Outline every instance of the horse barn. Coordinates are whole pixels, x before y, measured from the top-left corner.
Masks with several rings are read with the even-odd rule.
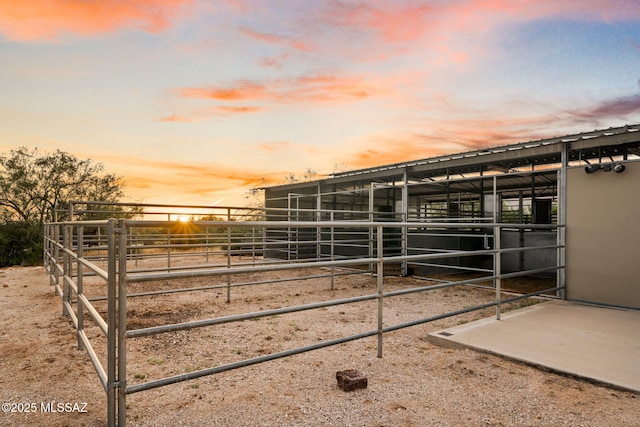
[[[385,235],[384,254],[401,256],[452,251],[479,251],[490,248],[499,240],[502,249],[540,246],[542,249],[505,251],[501,260],[501,273],[530,271],[532,275],[557,276],[558,286],[566,286],[565,298],[570,300],[638,309],[640,305],[640,284],[635,263],[640,249],[640,229],[637,225],[640,214],[640,124],[484,149],[333,174],[325,179],[265,188],[266,218],[270,220],[305,221],[379,221],[421,223],[420,227],[398,227]],[[266,254],[279,258],[299,259],[329,256],[321,242],[327,239],[311,227],[268,231],[271,242],[283,241],[281,245],[271,245]],[[451,257],[437,260],[399,261],[396,267],[399,274],[428,277],[444,273],[471,273],[491,269],[491,256]],[[372,237],[355,229],[350,232],[344,229],[332,236],[331,256],[366,255],[372,251]],[[491,229],[480,226],[486,221],[514,225],[501,228],[497,237]],[[433,221],[439,224],[433,228],[428,227]]]
[[[86,351],[106,395],[106,424],[114,427],[139,418],[146,405],[173,405],[174,393],[147,394],[152,390],[331,347],[333,351],[321,353],[332,380],[339,379],[332,367],[358,360],[367,367],[386,370],[386,365],[373,363],[367,354],[373,349],[380,360],[387,345],[390,354],[425,343],[456,346],[497,354],[552,371],[636,392],[640,391],[637,361],[640,356],[640,285],[636,274],[640,232],[636,224],[640,214],[640,124],[333,174],[325,179],[266,188],[264,208],[113,203],[101,201],[70,201],[67,209],[58,211],[60,220],[44,225],[44,262],[50,283],[77,335],[78,349]],[[302,365],[288,365],[307,378],[307,368],[320,373],[320,364]],[[366,377],[348,374],[341,383],[367,384]],[[412,351],[413,363],[419,364],[433,352]],[[173,389],[191,394],[199,384]],[[218,414],[206,400],[203,414]],[[224,393],[224,381],[207,383]],[[378,377],[378,387],[390,387]],[[400,338],[400,329],[412,339]]]

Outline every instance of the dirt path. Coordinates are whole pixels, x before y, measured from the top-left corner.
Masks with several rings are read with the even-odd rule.
[[[493,356],[462,350],[443,349],[432,345],[424,339],[429,331],[476,318],[477,314],[398,331],[385,336],[383,359],[376,358],[376,338],[366,339],[128,396],[128,424],[146,426],[204,425],[225,426],[426,426],[605,426],[640,426],[640,402],[636,394],[618,391],[545,372]],[[0,269],[0,400],[17,410],[36,409],[29,413],[0,413],[0,425],[103,426],[106,418],[106,397],[87,355],[79,350],[69,320],[61,315],[61,301],[55,296],[42,267]],[[272,318],[264,322],[253,321],[226,327],[168,334],[131,341],[127,380],[132,384],[246,358],[369,328],[370,306],[352,311],[339,308]],[[165,322],[201,318],[235,310],[268,308],[295,296],[302,301],[360,292],[373,285],[367,277],[359,276],[339,280],[335,291],[328,290],[325,284],[288,285],[271,295],[256,295],[254,289],[234,290],[232,304],[224,304],[221,291],[139,299],[130,304],[130,328]],[[395,321],[483,298],[483,290],[445,289],[428,298],[411,297],[385,308],[385,316]],[[368,388],[346,393],[336,387],[335,371],[351,368],[360,369],[369,379]],[[390,286],[402,286],[401,279],[389,278]],[[57,413],[58,403],[70,404]]]

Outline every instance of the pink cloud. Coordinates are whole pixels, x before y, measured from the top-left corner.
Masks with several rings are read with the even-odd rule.
[[[278,45],[284,45],[300,51],[305,51],[313,49],[310,45],[300,40],[293,37],[282,36],[277,34],[261,32],[245,27],[241,27],[240,32],[252,39]]]
[[[348,168],[363,168],[463,152],[533,140],[556,137],[560,135],[624,124],[625,117],[638,116],[640,112],[640,93],[603,100],[590,105],[586,105],[569,110],[550,110],[545,114],[518,115],[517,111],[509,111],[507,106],[501,111],[492,111],[479,115],[471,111],[464,112],[457,118],[438,118],[423,120],[422,127],[430,130],[425,133],[395,133],[391,135],[368,135],[358,143],[349,146],[349,153],[342,153],[341,159],[348,159]]]
[[[280,69],[283,65],[287,59],[291,57],[290,53],[285,52],[280,54],[264,58],[259,61],[259,64],[266,67],[271,67]]]
[[[580,121],[588,120],[587,121],[623,118],[633,114],[640,116],[640,94],[632,94],[634,95],[625,96],[604,100],[594,106],[568,111],[566,112]]]
[[[327,23],[357,29],[368,29],[376,32],[384,41],[394,43],[415,39],[423,35],[428,29],[429,15],[433,8],[421,2],[388,2],[382,7],[377,3],[362,3],[354,4],[343,2],[337,2],[331,4],[323,16]]]
[[[572,2],[566,2],[549,0],[539,1],[515,2],[507,0],[482,0],[472,4],[480,10],[503,13],[513,17],[529,20],[552,16],[606,22],[615,22],[632,20],[640,17],[640,3],[626,0],[582,0],[578,5]]]
[[[89,36],[118,30],[122,28],[138,28],[151,33],[158,33],[170,26],[171,20],[180,15],[190,6],[193,0],[143,0],[137,1],[115,0],[40,0],[26,1],[0,0],[0,30],[8,39],[18,41],[55,40],[61,35],[67,33]]]
[[[277,152],[283,150],[288,150],[292,148],[292,144],[290,142],[286,141],[279,141],[277,142],[273,142],[260,144],[258,147],[261,150],[272,153]]]
[[[411,0],[402,2],[370,2],[365,3],[331,2],[320,16],[325,24],[373,32],[380,40],[390,43],[400,43],[418,39],[433,34],[435,29],[442,32],[463,30],[467,32],[486,31],[489,27],[507,19],[525,21],[549,17],[560,17],[608,22],[627,21],[640,18],[640,3],[627,0],[585,0],[580,2],[579,7],[576,3],[553,0],[524,1],[502,0],[480,0],[468,1],[454,0],[443,2],[428,2],[417,0]],[[486,21],[485,27],[479,24]]]

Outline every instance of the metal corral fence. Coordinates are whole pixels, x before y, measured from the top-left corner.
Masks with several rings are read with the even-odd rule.
[[[110,219],[98,221],[67,221],[45,225],[45,264],[56,293],[62,300],[63,313],[70,318],[77,332],[78,348],[87,351],[107,396],[107,422],[109,426],[126,426],[126,399],[130,394],[377,335],[377,356],[382,357],[384,333],[494,306],[499,319],[502,304],[540,294],[558,293],[561,297],[564,289],[564,231],[562,226],[550,225],[539,226],[481,222],[295,221],[163,221],[152,220]],[[129,340],[174,331],[183,331],[333,306],[358,303],[364,301],[377,301],[376,323],[369,331],[313,343],[309,345],[129,386],[127,376],[127,344]],[[231,300],[233,288],[286,281],[325,277],[332,284],[336,275],[370,272],[376,279],[376,291],[362,295],[178,323],[127,330],[127,303],[130,298],[181,292],[200,292],[212,289],[226,290],[227,301]],[[460,285],[472,285],[492,281],[496,293],[493,301],[455,311],[385,326],[383,304],[385,299]],[[452,268],[475,273],[475,277],[404,289],[385,290],[385,267],[391,265],[442,266],[445,261],[488,257],[491,265],[480,268],[467,267],[459,263]],[[405,242],[402,250],[386,250],[384,245],[410,233],[441,236],[442,231],[449,232],[448,238],[470,237],[481,241],[482,249],[464,250],[409,248]],[[528,294],[501,299],[501,279],[542,273],[556,274],[557,286]],[[510,248],[502,248],[501,236],[506,228],[510,230],[542,228],[555,231],[557,238],[553,245]],[[551,250],[558,254],[553,263],[539,268],[503,273],[501,260],[510,254]],[[153,281],[173,284],[177,279],[206,278],[212,282],[206,286],[184,287],[183,283],[167,289],[130,293],[128,285]],[[278,279],[242,281],[246,273],[291,272],[306,270],[313,274]],[[313,246],[312,256],[265,256],[271,251],[298,251],[303,244]],[[96,325],[106,338],[106,345],[92,343],[84,330]],[[86,295],[85,284],[88,279],[102,283],[102,294]],[[362,246],[367,252],[340,253],[341,244]],[[295,230],[313,231],[303,243],[296,234]],[[106,319],[96,307],[97,301],[104,305],[106,299]],[[188,254],[190,261],[179,261]],[[270,238],[275,234],[282,234],[278,239]],[[151,266],[144,260],[155,260]]]

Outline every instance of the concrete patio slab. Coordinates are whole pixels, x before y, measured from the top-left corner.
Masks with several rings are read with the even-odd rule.
[[[429,334],[429,341],[437,345],[468,348],[499,355],[557,372],[640,393],[640,311],[597,306],[565,301],[550,301],[502,314],[502,319],[488,318]]]

